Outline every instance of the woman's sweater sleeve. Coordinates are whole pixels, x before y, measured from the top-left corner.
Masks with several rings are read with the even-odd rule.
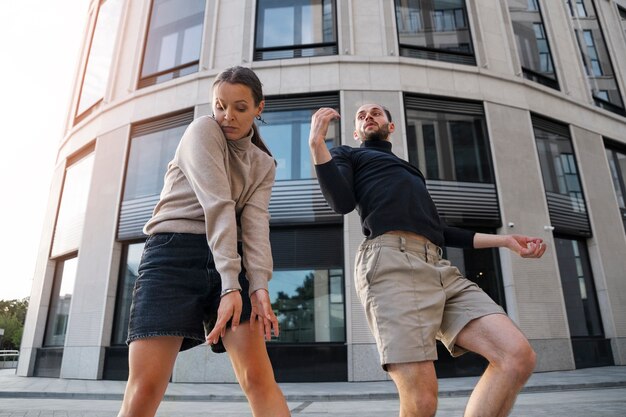
[[[249,291],[250,295],[258,289],[268,289],[268,282],[272,277],[273,261],[269,235],[269,203],[274,182],[276,169],[272,159],[268,170],[262,181],[245,204],[240,217],[243,247],[243,262],[249,284]]]
[[[176,153],[175,162],[184,174],[195,194],[204,212],[207,241],[213,256],[216,268],[221,277],[222,289],[236,288],[241,289],[238,278],[241,268],[241,260],[237,250],[237,227],[235,211],[235,203],[231,195],[230,184],[226,167],[227,149],[226,139],[216,121],[208,116],[194,120],[187,129],[182,138]]]

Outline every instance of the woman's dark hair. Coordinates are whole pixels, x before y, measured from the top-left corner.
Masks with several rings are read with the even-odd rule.
[[[254,72],[249,68],[238,66],[234,66],[224,70],[218,74],[213,84],[213,87],[223,82],[226,82],[232,84],[241,84],[247,86],[251,91],[255,106],[258,106],[264,98],[262,88],[262,83]],[[262,139],[259,130],[254,122],[252,126],[253,131],[252,142],[258,147],[269,155],[272,156],[270,151]]]

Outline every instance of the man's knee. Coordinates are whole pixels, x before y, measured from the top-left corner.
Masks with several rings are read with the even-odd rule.
[[[414,414],[410,414],[416,417],[434,417],[436,413],[438,401],[437,397],[437,393],[427,392],[423,392],[416,396],[413,400],[411,405],[411,409],[414,410]]]
[[[531,375],[536,365],[536,354],[529,342],[524,339],[515,344],[510,348],[505,356],[501,359],[499,364],[496,365],[506,370],[524,381]]]

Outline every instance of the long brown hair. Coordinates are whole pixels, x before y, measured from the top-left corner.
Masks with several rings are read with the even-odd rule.
[[[258,106],[264,99],[262,88],[262,84],[256,74],[251,69],[240,66],[234,66],[224,70],[218,74],[213,84],[213,87],[220,83],[225,82],[232,84],[241,84],[247,86],[250,90],[256,106]],[[273,156],[269,149],[261,138],[259,130],[255,123],[253,121],[252,126],[253,132],[252,143],[272,157]]]

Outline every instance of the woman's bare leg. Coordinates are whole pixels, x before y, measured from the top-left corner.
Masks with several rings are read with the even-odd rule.
[[[182,343],[182,337],[163,336],[134,340],[129,346],[129,376],[121,409],[117,417],[153,417],[159,405],[167,387],[178,352]]]
[[[238,380],[249,402],[254,417],[287,417],[291,415],[282,392],[275,380],[273,370],[267,352],[263,335],[256,330],[251,330],[249,321],[240,325],[235,332],[229,329],[223,339],[224,345],[228,353]]]

